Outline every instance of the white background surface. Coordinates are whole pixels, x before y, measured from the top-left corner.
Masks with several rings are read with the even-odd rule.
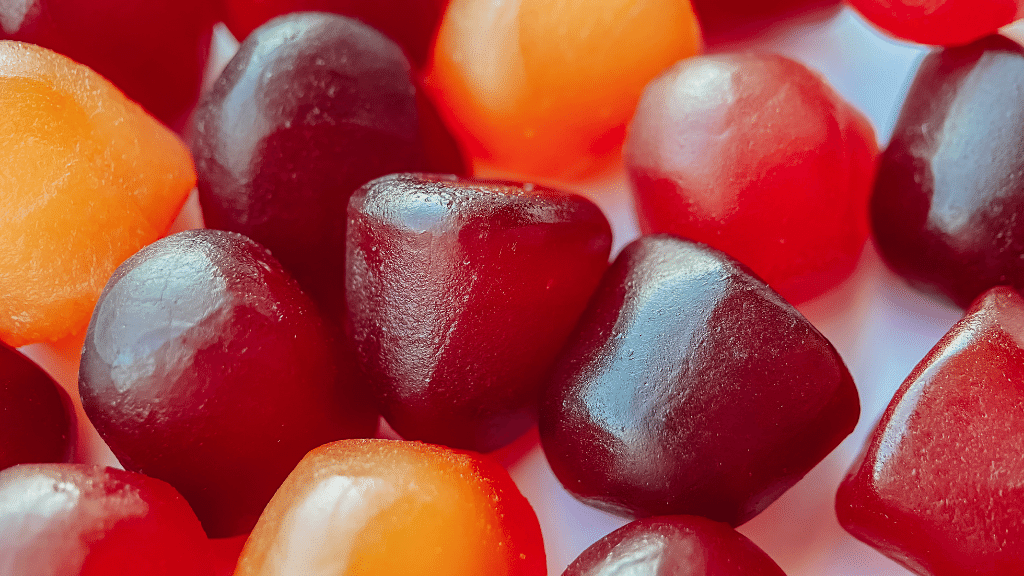
[[[854,276],[832,292],[799,308],[835,345],[849,366],[861,394],[862,416],[856,431],[830,456],[770,508],[740,529],[779,563],[790,576],[904,575],[910,573],[846,534],[836,523],[832,501],[837,485],[901,380],[960,316],[960,311],[915,292],[885,268],[870,243]],[[822,72],[841,93],[871,119],[883,147],[888,139],[910,77],[924,50],[883,38],[863,24],[853,13],[845,9],[829,21],[784,23],[734,45],[712,47],[716,52],[726,49],[774,51],[793,57]],[[551,474],[533,432],[498,454],[538,512],[545,538],[550,575],[557,576],[584,548],[627,521],[579,504],[561,488]],[[602,182],[578,186],[579,190],[597,200],[614,224],[617,250],[637,234],[625,182],[620,175]],[[77,355],[81,341],[67,341],[57,346],[35,345],[25,350],[42,364],[76,396]],[[80,459],[113,464],[113,459],[92,432],[86,435]],[[197,205],[192,198],[177,228],[194,226]],[[221,32],[214,53],[229,54],[234,43]]]

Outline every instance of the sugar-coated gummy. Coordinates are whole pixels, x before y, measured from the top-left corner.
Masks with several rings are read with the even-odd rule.
[[[541,398],[540,435],[550,467],[566,489],[585,503],[630,516],[690,514],[738,525],[760,512],[803,476],[853,430],[859,415],[858,395],[849,372],[834,347],[799,312],[738,263],[716,249],[665,235],[642,237],[628,245],[609,268],[556,365]]]
[[[85,339],[78,385],[86,413],[125,468],[168,481],[188,499],[211,537],[232,536],[250,530],[278,486],[308,450],[335,439],[374,435],[378,419],[365,394],[365,384],[356,366],[336,341],[331,325],[266,249],[238,234],[213,230],[193,230],[172,235],[140,251],[117,269],[101,296]]]
[[[918,364],[897,391],[856,462],[838,490],[836,505],[839,521],[850,533],[922,576],[960,576],[966,574],[1009,576],[1019,574],[1024,562],[1024,527],[1020,522],[1024,504],[1021,482],[1024,470],[1024,298],[1008,287],[994,287],[978,299],[962,318]]]
[[[403,173],[375,180],[355,193],[350,201],[346,287],[350,329],[362,366],[369,376],[383,416],[402,437],[481,451],[494,450],[524,433],[535,421],[537,396],[545,376],[607,266],[612,230],[598,207],[583,197],[529,184]]]

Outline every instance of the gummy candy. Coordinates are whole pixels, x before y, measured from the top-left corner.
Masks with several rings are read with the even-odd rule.
[[[610,226],[598,207],[582,197],[534,186],[423,175],[397,175],[375,180],[355,193],[349,205],[347,297],[351,332],[363,367],[370,377],[384,417],[403,437],[482,451],[494,450],[517,437],[535,422],[537,394],[545,376],[606,267],[612,238]]]
[[[688,0],[605,0],[590,2],[563,0],[453,0],[444,16],[425,85],[435,95],[441,111],[470,155],[505,171],[532,176],[578,178],[598,172],[618,156],[625,126],[646,83],[668,65],[699,50],[701,42],[699,29]]]
[[[306,574],[405,576],[412,574],[443,574],[447,576],[542,576],[546,573],[544,549],[536,514],[500,464],[480,455],[420,443],[383,440],[347,440],[325,445],[310,452],[294,470],[271,501],[242,552],[235,576],[260,576]]]
[[[798,303],[825,292],[852,273],[868,234],[867,205],[877,154],[873,131],[865,118],[837,95],[820,77],[797,62],[780,56],[756,54],[723,54],[686,59],[662,74],[647,87],[631,124],[624,153],[641,228],[646,233],[667,232],[704,242],[742,261],[788,301]]]
[[[231,536],[250,530],[278,486],[308,450],[339,438],[374,435],[378,419],[363,391],[366,385],[353,361],[338,350],[329,325],[312,302],[265,249],[237,234],[211,230],[192,230],[170,236],[143,249],[118,268],[99,299],[83,348],[79,384],[83,408],[125,469],[141,472],[172,484],[186,497],[211,537]]]
[[[549,464],[563,486],[581,501],[616,513],[640,516],[690,513],[737,526],[760,512],[811,469],[853,430],[859,415],[858,391],[837,351],[806,319],[741,265],[707,246],[664,235],[643,237],[627,246],[608,270],[554,369],[540,407],[540,435]]]
[[[0,338],[12,346],[59,339],[82,331],[107,278],[123,260],[167,231],[196,181],[189,150],[170,132],[93,71],[49,50],[18,42],[0,41],[0,142],[0,205],[0,293],[5,294],[0,309]]]
[[[848,0],[849,4],[870,22],[896,38],[924,44],[948,46],[966,44],[997,32],[999,28],[1012,22],[1020,17],[1022,8],[1020,0]]]
[[[1024,529],[1020,521],[1024,500],[1019,481],[1024,474],[1024,388],[1024,298],[1008,287],[996,287],[984,294],[914,369],[896,393],[869,440],[865,450],[840,487],[836,502],[840,522],[850,533],[919,574],[927,576],[956,576],[965,574],[1018,575],[1024,562]]]

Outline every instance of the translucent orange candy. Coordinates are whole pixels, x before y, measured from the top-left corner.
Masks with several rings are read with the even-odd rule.
[[[625,129],[645,85],[666,67],[699,51],[701,43],[700,31],[689,0],[452,0],[442,22],[426,83],[463,145],[478,160],[509,173],[566,179],[590,175],[618,156]]]
[[[538,519],[507,473],[498,463],[480,455],[423,443],[383,440],[343,440],[314,449],[301,461],[272,499],[244,547],[234,576],[282,576],[295,574],[400,576],[431,574],[450,576],[544,576],[547,568]]]
[[[58,339],[84,330],[100,292],[113,270],[126,258],[167,231],[196,182],[190,154],[177,137],[95,72],[51,51],[32,45],[2,40],[0,44],[0,188],[0,288],[0,339],[14,346]]]

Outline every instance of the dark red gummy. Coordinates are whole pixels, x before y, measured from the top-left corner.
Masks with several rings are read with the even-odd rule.
[[[69,461],[73,455],[76,424],[71,401],[64,389],[41,368],[18,351],[0,342],[0,470],[16,464],[29,463],[60,462]]]
[[[831,16],[842,7],[843,3],[838,0],[692,0],[692,4],[701,26],[706,41],[727,40],[741,34],[762,31],[765,26],[783,20],[810,18],[822,20]]]
[[[355,18],[381,31],[400,45],[418,66],[423,65],[431,47],[448,0],[220,0],[224,3],[225,23],[238,39],[245,39],[254,29],[275,17],[293,12],[306,11],[331,12]]]
[[[1024,473],[1024,298],[1007,287],[996,287],[982,296],[914,369],[896,393],[857,462],[840,487],[837,497],[838,520],[850,533],[919,574],[929,576],[960,576],[966,574],[1007,576],[1019,574],[1024,562],[1024,526],[1021,522],[1024,500],[1021,483]]]
[[[372,179],[393,172],[424,169],[425,157],[418,124],[417,105],[409,65],[398,46],[376,31],[352,19],[330,14],[300,13],[274,20],[247,37],[193,118],[192,149],[196,160],[200,200],[207,227],[237,231],[265,245],[321,304],[336,311],[343,308],[344,243],[347,202],[352,192]]]
[[[740,264],[707,246],[668,236],[644,237],[627,246],[608,270],[553,371],[540,410],[540,436],[551,467],[565,488],[583,502],[626,515],[693,514],[736,525],[753,517],[794,484],[854,429],[859,413],[858,394],[845,365],[832,345],[797,311]]]
[[[563,572],[562,576],[623,576],[627,574],[659,576],[786,576],[780,567],[763,551],[748,539],[725,524],[694,516],[661,516],[634,521],[606,536],[588,548]]]
[[[355,193],[350,204],[347,292],[351,329],[362,365],[371,378],[382,413],[394,429],[407,438],[481,451],[493,450],[517,437],[534,423],[538,389],[606,267],[612,238],[609,224],[599,209],[587,199],[540,187],[505,182],[462,180],[451,177],[405,174],[378,179]]]
[[[787,300],[798,303],[828,291],[852,273],[869,233],[867,206],[878,154],[873,132],[866,118],[847,103],[818,75],[802,64],[781,56],[762,54],[717,54],[686,59],[667,70],[647,86],[630,125],[624,155],[641,229],[646,233],[671,233],[709,244],[746,264]]]
[[[80,390],[87,415],[125,468],[159,478],[175,486],[190,502],[211,537],[233,536],[250,530],[278,486],[308,450],[336,439],[374,435],[378,419],[363,391],[365,384],[353,362],[340,353],[328,325],[313,303],[265,249],[237,234],[211,230],[195,230],[172,235],[140,251],[117,269],[101,295],[87,333],[80,370]]]
[[[885,32],[897,38],[919,43],[944,46],[963,45],[998,32],[999,28],[1011,23],[1019,17],[1020,0],[848,0],[849,4],[870,22]]]
[[[5,573],[21,575],[72,576],[119,576],[127,574],[154,576],[213,576],[209,545],[200,523],[181,495],[166,483],[139,474],[91,465],[50,464],[46,465],[19,465],[0,472],[0,540],[3,544],[2,558]]]
[[[879,251],[891,267],[918,287],[940,294],[964,308],[991,286],[1005,284],[1024,289],[1024,134],[1024,50],[1006,38],[990,37],[969,46],[933,52],[921,63],[889,145],[882,157],[871,203],[872,222]]]
[[[40,45],[63,54],[93,69],[119,87],[130,98],[138,102],[152,114],[174,129],[182,129],[188,114],[197,103],[208,54],[212,29],[216,16],[208,1],[201,0],[17,0],[0,4],[0,39],[11,39]]]

